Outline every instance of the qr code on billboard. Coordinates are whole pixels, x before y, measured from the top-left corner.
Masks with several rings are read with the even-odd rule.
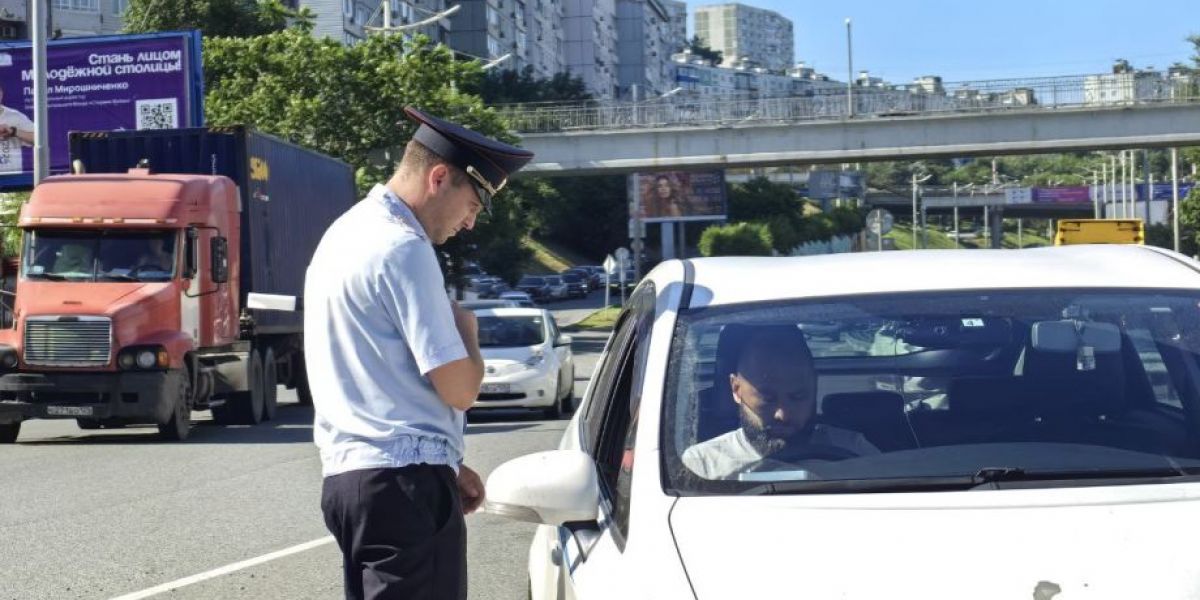
[[[172,98],[164,99],[136,100],[136,129],[170,129],[178,127],[177,99]]]

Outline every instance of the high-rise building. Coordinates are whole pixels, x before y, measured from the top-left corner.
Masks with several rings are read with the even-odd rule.
[[[50,14],[49,12],[50,29],[53,33],[62,37],[71,37],[112,34],[119,33],[123,28],[123,14],[128,4],[128,0],[49,0]],[[30,38],[29,21],[31,17],[29,0],[0,0],[0,40],[21,40]]]
[[[790,20],[773,11],[734,3],[698,7],[695,11],[695,33],[705,45],[723,54],[722,66],[759,66],[774,72],[782,73],[792,66],[794,51],[793,24]]]
[[[573,76],[581,78],[590,94],[599,99],[610,99],[619,96],[618,73],[616,11],[616,0],[564,0],[563,20],[565,66]]]
[[[550,77],[563,69],[561,57],[562,33],[557,24],[561,19],[561,0],[461,0],[460,10],[452,16],[448,44],[456,51],[487,60],[504,60],[496,66],[501,69],[523,70],[527,66],[532,66],[536,75],[545,78]]]
[[[688,41],[687,34],[687,6],[686,2],[679,0],[660,0],[669,15],[670,24],[671,54],[678,53],[686,46]]]
[[[670,56],[676,51],[671,19],[672,15],[660,0],[617,0],[617,32],[619,97],[637,100],[652,98],[670,91],[673,87],[673,67]]]
[[[391,11],[391,26],[401,26],[423,21],[446,10],[451,3],[447,0],[285,0],[284,5],[290,8],[307,8],[315,15],[313,36],[331,38],[349,45],[365,39],[369,32],[367,26],[379,27],[383,25],[382,12],[385,8]],[[437,43],[447,43],[449,32],[449,19],[442,19],[404,33],[410,34],[423,33]]]

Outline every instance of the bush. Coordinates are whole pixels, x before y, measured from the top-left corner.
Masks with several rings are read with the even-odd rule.
[[[699,250],[703,256],[771,256],[773,244],[770,231],[766,225],[755,223],[738,223],[724,226],[711,226],[702,233],[699,245]]]

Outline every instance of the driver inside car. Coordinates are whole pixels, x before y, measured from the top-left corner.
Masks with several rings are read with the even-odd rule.
[[[781,462],[790,462],[808,459],[835,459],[876,454],[880,452],[860,433],[815,422],[816,402],[816,376],[811,353],[801,331],[774,328],[753,333],[741,348],[734,372],[730,374],[731,399],[737,406],[739,428],[690,447],[681,455],[684,465],[701,477],[712,479],[731,478],[766,459]]]
[[[141,254],[131,269],[131,272],[158,271],[168,272],[172,271],[173,264],[171,253],[164,248],[164,244],[162,240],[150,238],[145,241],[145,246]]]

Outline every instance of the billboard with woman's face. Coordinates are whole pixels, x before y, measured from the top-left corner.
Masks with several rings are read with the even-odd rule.
[[[644,173],[637,176],[640,196],[641,218],[645,222],[723,220],[726,216],[726,193],[723,171],[705,171],[701,172],[674,172]]]

